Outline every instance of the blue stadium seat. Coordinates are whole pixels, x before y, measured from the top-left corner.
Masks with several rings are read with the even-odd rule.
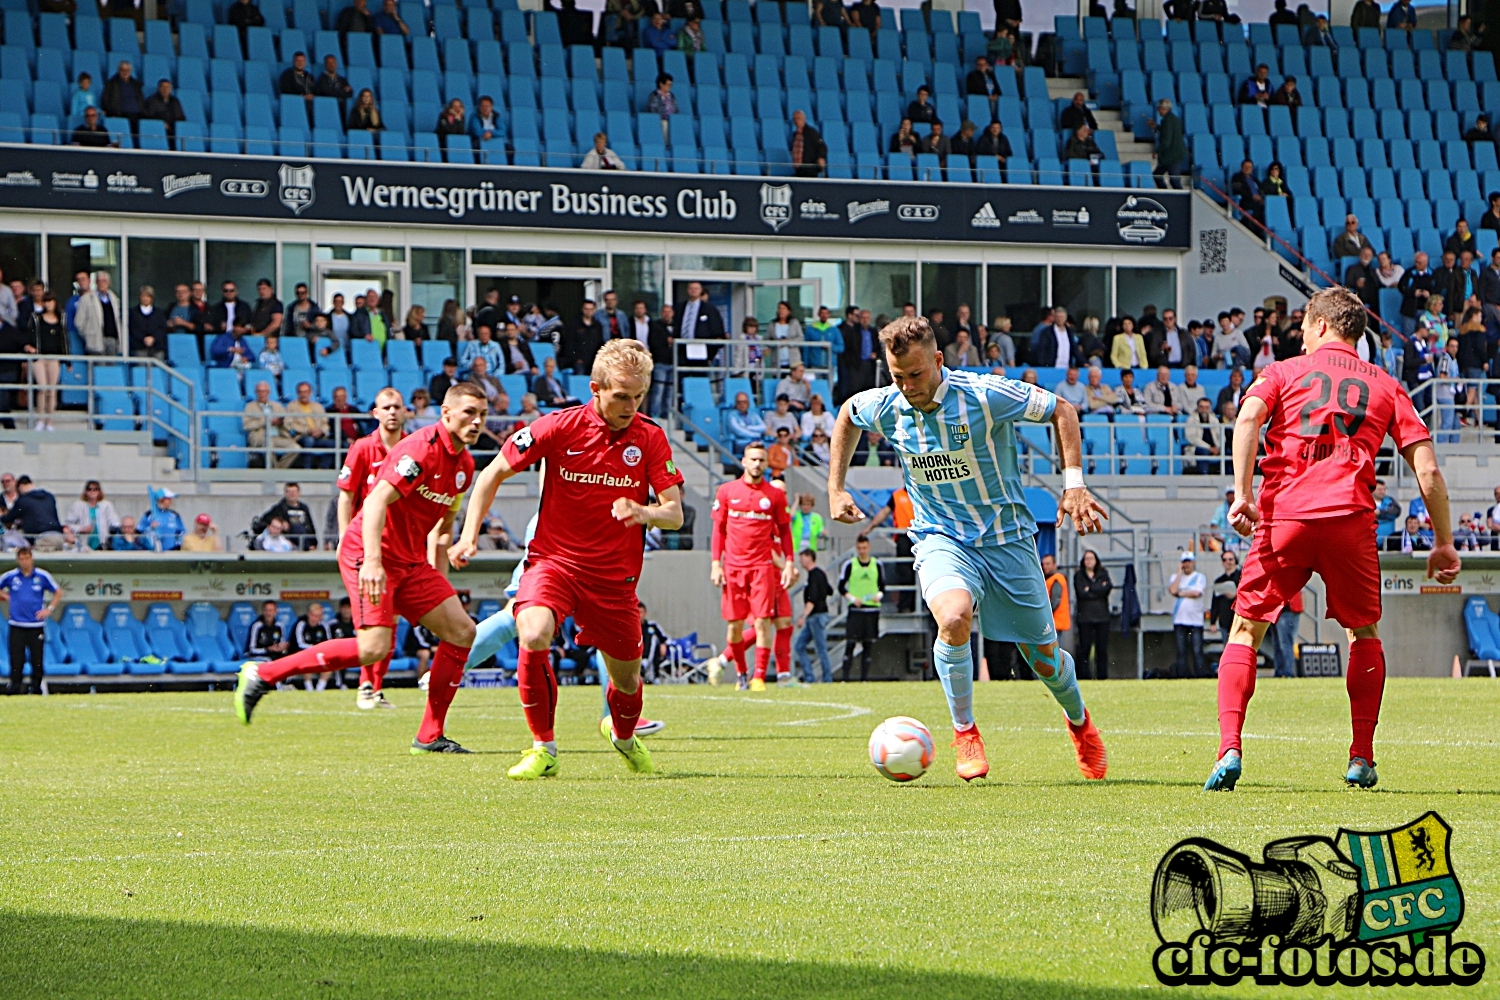
[[[104,639],[101,626],[90,617],[87,605],[75,603],[64,607],[58,630],[62,645],[71,661],[80,665],[84,675],[99,676],[118,675],[123,673],[123,664],[114,661]]]

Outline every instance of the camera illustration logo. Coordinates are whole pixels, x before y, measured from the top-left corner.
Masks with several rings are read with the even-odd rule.
[[[1209,839],[1189,838],[1168,849],[1157,866],[1152,888],[1152,921],[1161,943],[1152,957],[1156,978],[1165,985],[1234,985],[1249,976],[1261,985],[1473,985],[1482,978],[1487,960],[1479,945],[1452,940],[1463,918],[1464,898],[1448,850],[1453,829],[1433,811],[1404,826],[1381,832],[1338,831],[1336,838],[1305,836],[1275,840],[1263,846],[1261,862]]]

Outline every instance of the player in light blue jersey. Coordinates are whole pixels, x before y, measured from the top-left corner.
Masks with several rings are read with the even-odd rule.
[[[1064,461],[1064,490],[1058,517],[1069,516],[1080,535],[1098,531],[1107,515],[1083,486],[1078,416],[1072,405],[1039,387],[1001,377],[944,369],[930,325],[923,317],[903,317],[886,326],[879,335],[894,385],[863,391],[845,402],[837,418],[830,449],[829,502],[833,517],[850,524],[863,519],[844,483],[860,429],[880,432],[899,453],[914,514],[909,530],[918,582],[939,628],[933,657],[953,718],[958,775],[967,781],[989,773],[983,743],[973,716],[970,628],[976,610],[984,636],[994,640],[1015,642],[1026,661],[1063,708],[1081,772],[1089,779],[1104,779],[1108,762],[1103,742],[1082,700],[1071,654],[1059,646],[1034,540],[1036,525],[1025,502],[1018,465],[1015,421],[1052,424]]]

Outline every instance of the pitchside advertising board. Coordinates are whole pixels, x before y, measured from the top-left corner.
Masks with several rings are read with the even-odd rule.
[[[0,208],[314,221],[516,227],[600,231],[1011,244],[1035,244],[1188,249],[1190,197],[1184,192],[756,178],[490,167],[392,164],[362,161],[172,155],[12,145],[0,149]]]

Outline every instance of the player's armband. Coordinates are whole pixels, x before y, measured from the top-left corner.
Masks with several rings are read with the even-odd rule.
[[[455,495],[449,506],[450,511],[457,513],[462,510],[464,501],[466,494],[460,493]]]
[[[1028,393],[1022,419],[1031,422],[1041,422],[1047,420],[1055,408],[1056,398],[1055,394],[1038,386],[1032,385]]]

